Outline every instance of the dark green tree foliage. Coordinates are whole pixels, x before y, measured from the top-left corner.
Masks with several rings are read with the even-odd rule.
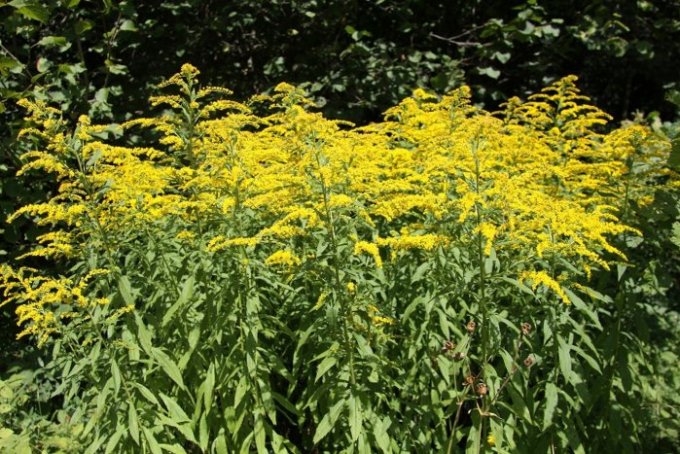
[[[676,63],[680,57],[680,3],[676,1],[586,1],[467,2],[311,1],[295,2],[278,0],[269,2],[239,1],[105,1],[51,0],[45,1],[13,0],[2,7],[0,62],[3,102],[10,120],[16,116],[11,100],[32,91],[61,103],[72,116],[85,112],[108,117],[144,103],[146,89],[175,70],[179,62],[188,61],[202,68],[206,77],[216,84],[226,84],[243,96],[266,89],[281,80],[308,84],[309,91],[326,101],[326,111],[362,122],[371,120],[415,86],[427,86],[442,91],[461,83],[464,78],[477,87],[478,99],[490,103],[511,93],[530,92],[567,73],[580,74],[585,91],[607,110],[621,119],[637,109],[671,111],[671,105],[663,103],[663,92],[680,78]]]

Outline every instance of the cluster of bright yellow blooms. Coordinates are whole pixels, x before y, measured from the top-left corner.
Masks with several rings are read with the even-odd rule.
[[[575,77],[565,77],[524,102],[513,97],[494,114],[473,106],[467,86],[438,97],[421,89],[385,113],[385,121],[362,127],[324,118],[298,88],[280,83],[271,95],[258,95],[245,104],[226,99],[228,89],[196,86],[197,69],[185,64],[180,72],[162,85],[178,93],[152,98],[152,104],[169,108],[160,116],[134,119],[117,127],[93,125],[82,116],[73,134],[66,134],[59,112],[40,103],[23,102],[34,126],[22,132],[40,146],[25,155],[24,173],[38,170],[55,174],[60,183],[58,192],[49,202],[22,207],[14,216],[31,215],[39,225],[53,225],[53,231],[40,238],[42,245],[26,255],[52,257],[83,257],[85,244],[96,244],[103,253],[129,232],[150,230],[155,225],[171,225],[178,229],[177,240],[217,255],[235,247],[268,248],[267,266],[295,268],[314,258],[295,247],[320,229],[333,233],[332,225],[341,215],[357,224],[352,239],[355,255],[371,257],[376,268],[414,250],[427,251],[478,241],[484,255],[515,254],[527,263],[516,277],[548,288],[566,303],[570,301],[562,288],[577,271],[554,272],[531,265],[538,260],[562,257],[588,277],[593,267],[608,268],[610,261],[626,258],[611,242],[618,234],[638,234],[619,219],[626,203],[649,204],[658,184],[677,184],[677,178],[664,167],[670,143],[639,124],[600,133],[609,118],[577,92]],[[16,277],[22,284],[5,286],[5,295],[20,301],[21,321],[34,323],[26,332],[49,332],[48,308],[59,291],[41,292],[42,287],[62,280]],[[131,130],[157,136],[157,147],[132,147],[112,144],[101,137]],[[238,225],[236,213],[250,212],[249,225]],[[63,304],[79,287],[64,287]],[[4,276],[26,274],[5,268]]]

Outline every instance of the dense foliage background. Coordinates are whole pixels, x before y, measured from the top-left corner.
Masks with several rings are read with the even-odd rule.
[[[680,167],[680,66],[680,2],[676,0],[650,1],[519,1],[515,2],[341,1],[148,1],[0,0],[0,125],[0,253],[7,262],[28,251],[44,227],[35,226],[27,216],[6,225],[4,219],[22,205],[44,201],[57,192],[53,179],[38,173],[16,176],[22,153],[30,149],[30,144],[16,140],[26,112],[16,104],[19,99],[43,100],[61,110],[65,123],[74,128],[79,115],[86,114],[96,122],[121,122],[144,114],[157,84],[175,73],[183,61],[199,66],[203,84],[229,87],[238,101],[257,93],[269,93],[282,79],[300,86],[325,116],[364,124],[381,119],[381,114],[421,86],[442,94],[465,83],[472,87],[472,101],[492,111],[513,95],[524,97],[571,73],[579,76],[579,88],[614,119],[606,128],[613,129],[621,122],[645,123],[672,145],[668,168]],[[664,452],[678,452],[677,397],[670,391],[680,386],[680,375],[672,364],[680,354],[677,327],[680,296],[678,194],[664,190],[655,193],[651,204],[629,206],[621,220],[641,230],[644,241],[625,244],[629,261],[610,273],[597,273],[593,287],[617,303],[600,314],[604,328],[597,344],[603,356],[612,358],[608,368],[613,393],[630,401],[615,411],[603,405],[599,430],[616,434],[626,429],[621,423],[632,416],[646,418],[638,432],[653,434],[647,442]],[[0,373],[5,377],[24,364],[30,371],[47,358],[26,339],[17,340],[16,316],[7,305],[0,312]],[[23,262],[59,275],[64,269],[36,256]],[[649,413],[632,411],[638,399],[648,403],[654,394],[658,406]],[[149,139],[138,131],[124,136],[129,145]],[[30,374],[24,371],[24,390],[30,390]]]

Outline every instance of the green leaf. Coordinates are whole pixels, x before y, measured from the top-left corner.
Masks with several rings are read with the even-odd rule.
[[[499,52],[498,51],[494,53],[492,57],[499,61],[500,63],[504,64],[508,62],[512,55],[508,52],[509,53]]]
[[[107,438],[105,435],[101,435],[89,444],[87,448],[84,452],[84,454],[95,454],[99,453],[102,445],[103,445]],[[31,454],[32,451],[29,449],[25,454]],[[65,442],[68,443],[69,439],[65,439]],[[50,439],[55,441],[55,438]],[[23,451],[21,454],[24,454]],[[59,451],[62,452],[64,451]]]
[[[563,289],[574,306],[581,312],[590,318],[593,323],[600,329],[602,329],[602,327],[595,311],[590,308],[580,297],[568,288]]]
[[[109,89],[107,88],[101,88],[95,92],[94,99],[98,102],[102,103],[106,103],[108,98],[109,93]]]
[[[491,432],[495,439],[496,452],[509,452],[501,449],[504,443],[504,434],[503,430],[505,424],[497,421],[493,418],[489,418],[489,424]],[[509,451],[512,452],[512,450]]]
[[[409,304],[402,314],[401,318],[403,322],[407,321],[410,317],[411,315],[418,307],[420,305],[424,302],[424,298],[420,296],[418,296]]]
[[[126,19],[121,23],[120,28],[121,31],[134,32],[138,31],[138,30],[136,26],[132,20]]]
[[[324,416],[317,427],[313,439],[313,443],[316,444],[321,440],[331,431],[338,419],[340,415],[345,404],[345,400],[341,400],[336,402]]]
[[[572,363],[570,353],[570,346],[566,342],[562,336],[557,335],[558,347],[558,351],[559,363],[560,369],[564,377],[567,381],[571,381]]]
[[[411,280],[414,283],[420,281],[425,275],[429,269],[430,268],[430,264],[428,262],[424,262],[419,266],[418,267],[413,274]]]
[[[214,363],[211,363],[210,365],[203,384],[204,388],[204,392],[203,395],[205,411],[209,412],[212,406],[213,396],[215,381],[215,370]]]
[[[128,399],[128,428],[131,436],[137,445],[139,445],[140,440],[138,416],[136,410],[132,401]]]
[[[331,369],[337,362],[336,358],[332,356],[329,356],[322,360],[318,367],[315,381],[317,381]]]
[[[672,233],[671,240],[675,246],[676,245],[679,249],[680,247],[680,222],[675,222],[672,227]]]
[[[481,75],[485,75],[493,79],[498,79],[501,73],[501,71],[496,69],[492,67],[484,67],[482,68],[478,68],[478,73]]]
[[[168,445],[170,444],[164,444],[160,443],[160,448],[166,451],[170,452],[174,454],[187,454],[186,450],[180,445],[178,444]]]
[[[194,292],[195,277],[192,274],[184,283],[180,295],[175,303],[168,309],[163,317],[161,325],[164,327],[170,322],[178,310],[182,308],[192,297]]]
[[[114,387],[116,394],[119,392],[121,385],[121,376],[119,368],[116,361],[112,359],[111,364],[111,372],[113,379]]]
[[[147,354],[152,355],[153,349],[151,339],[151,335],[138,312],[134,312],[135,314],[135,320],[137,328],[137,337],[142,348]]]
[[[190,424],[186,423],[180,424],[176,422],[171,418],[168,417],[163,414],[159,414],[157,417],[157,421],[164,426],[168,426],[176,428],[186,439],[197,445],[199,444],[194,435],[191,429]]]
[[[240,454],[249,454],[250,452],[250,447],[252,443],[254,436],[253,432],[251,431],[246,437],[243,441],[241,447],[239,451]]]
[[[217,438],[214,443],[214,448],[215,454],[228,454],[226,438],[224,429],[222,428],[219,432]]]
[[[161,368],[180,388],[185,389],[185,385],[179,368],[175,362],[164,352],[157,348],[151,348],[151,355],[161,367]]]
[[[189,348],[179,360],[178,365],[181,371],[185,369],[198,343],[201,334],[201,330],[200,326],[196,326],[190,333],[188,337]]]
[[[552,425],[553,418],[555,410],[557,406],[558,400],[558,388],[552,383],[547,383],[545,390],[545,405],[543,421],[543,430],[545,431],[548,427]]]
[[[676,170],[680,170],[680,137],[675,137],[671,142],[671,152],[668,159],[668,165],[672,168]]]
[[[52,62],[48,59],[43,57],[39,57],[36,62],[36,69],[37,69],[39,73],[44,73],[48,71],[52,66]]]
[[[259,415],[256,420],[254,430],[254,435],[258,454],[269,454],[266,447],[266,435],[263,417]]]
[[[99,393],[96,398],[96,407],[94,415],[91,416],[88,421],[87,424],[83,430],[80,435],[84,436],[90,433],[94,428],[98,421],[106,406],[109,401],[108,397],[109,397],[111,389],[113,385],[113,379],[109,378],[106,383],[103,389]]]
[[[384,419],[378,418],[374,424],[373,431],[373,435],[378,446],[384,453],[391,453],[392,451],[390,448],[390,439],[387,430],[390,424]]]
[[[206,452],[208,447],[209,441],[209,430],[207,422],[207,416],[204,412],[200,417],[199,426],[199,446],[203,452]]]
[[[301,415],[301,412],[284,396],[279,393],[272,391],[272,398],[284,409],[294,415],[298,417]]]
[[[22,15],[27,18],[38,21],[44,24],[48,21],[49,17],[49,13],[48,9],[38,4],[31,3],[23,7],[17,9],[16,12]],[[10,6],[13,2],[10,2]]]
[[[155,396],[148,388],[143,385],[139,383],[133,383],[133,385],[137,388],[144,398],[145,398],[150,402],[154,404],[159,407],[160,407],[160,403],[159,402]]]
[[[127,72],[127,66],[122,64],[115,63],[109,59],[105,60],[105,65],[107,69],[111,74],[122,75],[126,74]]]
[[[503,281],[512,284],[524,293],[528,295],[532,295],[533,297],[533,293],[531,289],[516,279],[514,279],[502,276],[497,277]]]
[[[88,31],[92,29],[94,25],[91,21],[87,20],[78,20],[74,25],[74,30],[77,35],[81,35]]]
[[[142,430],[150,450],[151,454],[162,454],[161,448],[151,430],[143,426]]]
[[[12,58],[0,55],[0,74],[5,74],[9,72],[15,73],[23,71],[24,66],[22,63]]]
[[[352,395],[348,400],[349,420],[350,432],[352,437],[352,441],[355,442],[357,441],[362,430],[363,422],[363,417],[361,407],[361,402],[356,396]]]
[[[124,301],[126,305],[130,305],[135,306],[135,300],[133,296],[130,282],[127,276],[121,276],[118,283],[118,287],[120,294]]]
[[[238,407],[246,393],[248,389],[247,379],[245,377],[241,377],[238,384],[237,383],[236,389],[234,395],[234,407]]]
[[[592,356],[588,354],[582,349],[576,346],[571,346],[572,350],[578,355],[586,361],[590,366],[592,368],[599,373],[602,373],[602,370],[597,360]]]
[[[183,424],[191,421],[191,420],[186,413],[172,397],[166,395],[161,392],[159,395],[161,399],[165,405],[167,409],[169,414],[175,423],[179,424]]]
[[[125,426],[119,425],[114,434],[109,439],[108,443],[106,443],[106,448],[104,448],[104,454],[111,454],[116,448],[120,439],[125,431]]]
[[[61,36],[46,36],[39,40],[37,44],[46,47],[60,47],[69,44],[65,37]]]
[[[482,433],[481,420],[478,413],[473,413],[472,418],[473,423],[469,430],[466,445],[466,454],[479,454],[481,449],[481,441]]]

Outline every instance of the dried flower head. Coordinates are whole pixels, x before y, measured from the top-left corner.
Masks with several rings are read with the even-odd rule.
[[[474,333],[474,332],[476,328],[476,323],[474,320],[470,320],[466,325],[466,328],[467,332],[471,334]]]
[[[449,340],[446,340],[443,345],[442,347],[442,351],[443,353],[447,353],[455,349],[456,348],[456,344],[453,342]]]
[[[530,323],[524,322],[525,323],[521,323],[521,331],[522,335],[527,336],[531,333],[532,329],[532,325]]]

